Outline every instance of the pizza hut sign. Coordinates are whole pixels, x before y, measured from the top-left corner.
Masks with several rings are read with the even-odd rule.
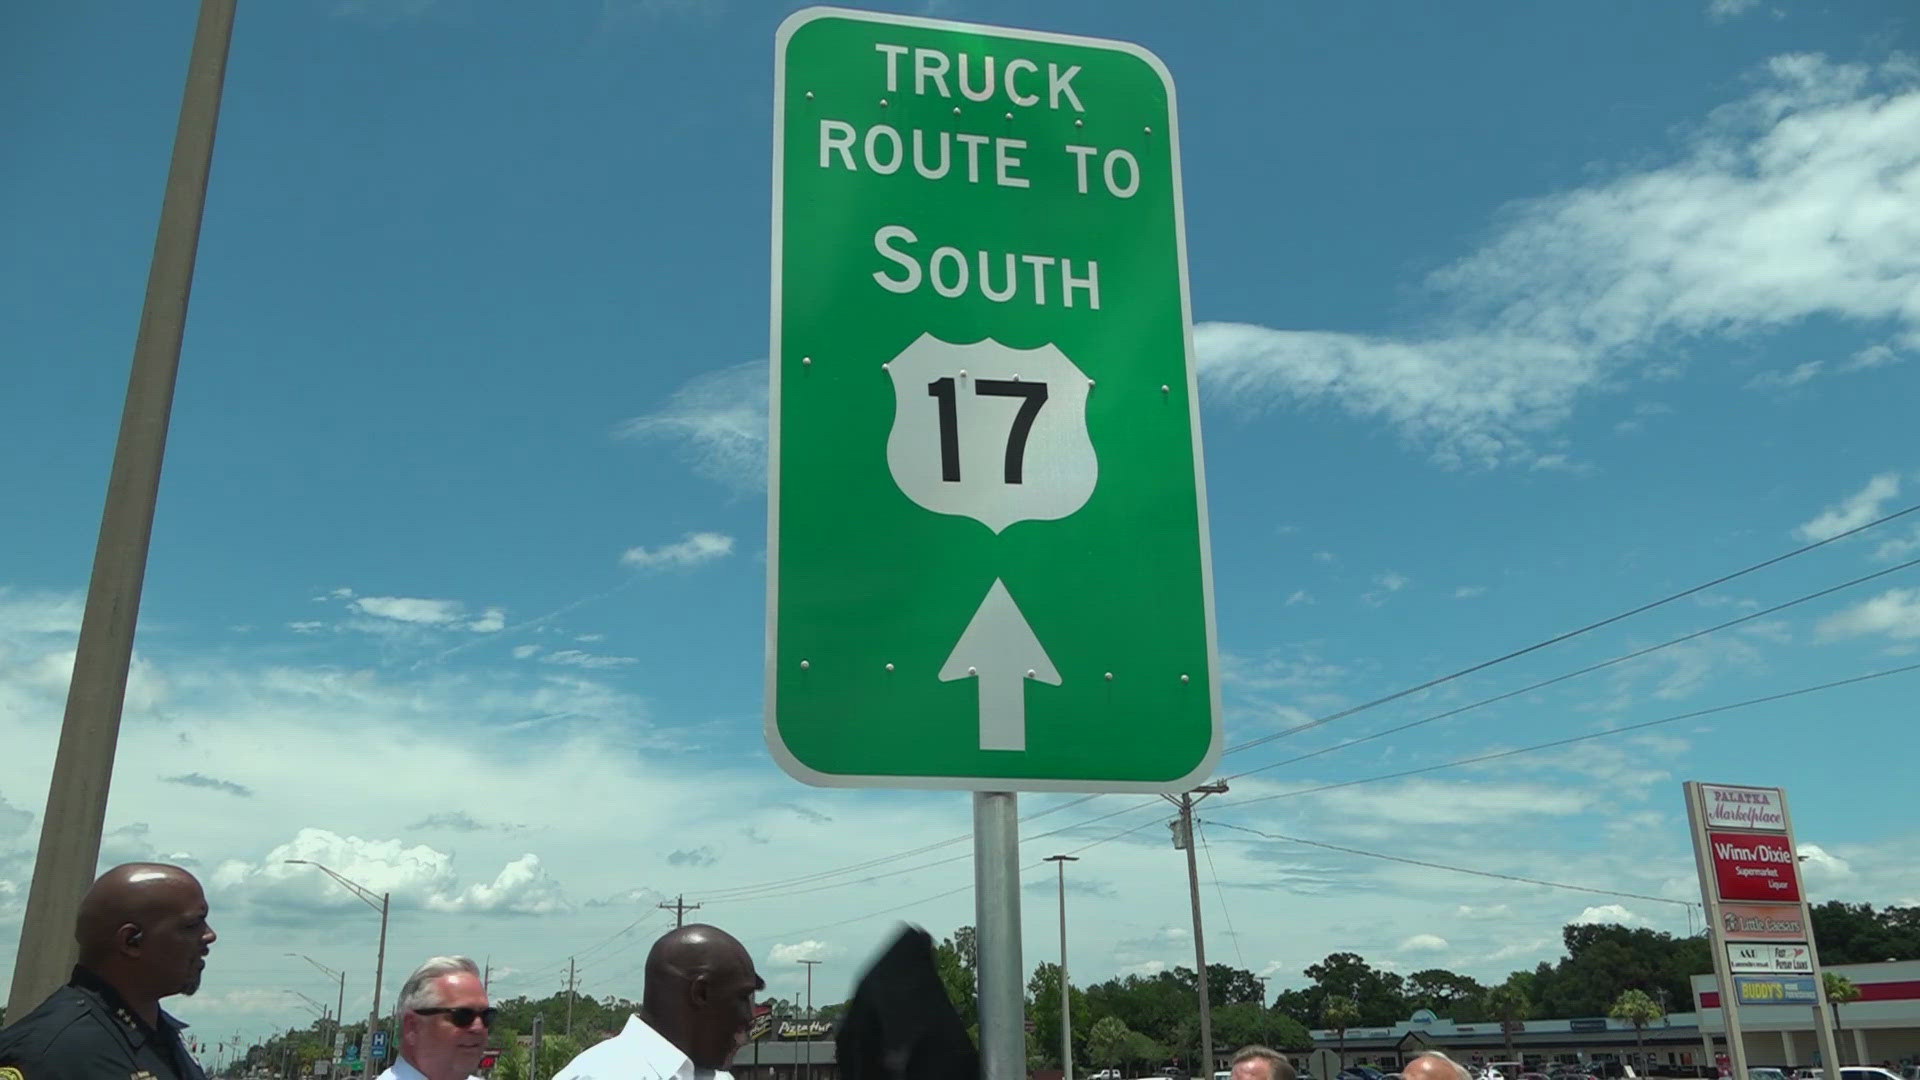
[[[1782,796],[1779,789],[1738,787],[1701,784],[1708,828],[1730,828],[1785,832],[1787,827]]]
[[[1710,832],[1708,836],[1719,894],[1722,900],[1800,901],[1801,897],[1795,855],[1786,837],[1743,833]]]

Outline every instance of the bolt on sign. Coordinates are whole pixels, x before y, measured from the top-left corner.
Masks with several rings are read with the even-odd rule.
[[[1198,409],[1191,340],[1173,82],[1156,57],[1125,43],[819,7],[790,16],[776,37],[767,728],[772,754],[793,775],[812,784],[1000,790],[1169,790],[1203,779],[1219,756],[1220,715]]]

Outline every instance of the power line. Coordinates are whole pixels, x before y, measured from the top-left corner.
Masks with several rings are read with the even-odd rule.
[[[1227,749],[1225,753],[1232,754],[1377,707],[1562,642],[1723,584],[1920,510],[1920,504],[1915,504],[1859,526],[1631,609],[1406,689],[1368,701],[1289,729],[1252,739]]]
[[[1435,714],[1294,757],[1249,769],[1225,778],[1229,781],[1306,760],[1454,716],[1490,704],[1516,697],[1760,618],[1920,564],[1920,559],[1915,559],[1730,620],[1510,691],[1488,697]],[[1281,734],[1304,729],[1324,721],[1316,721]]]
[[[1237,932],[1234,928],[1228,908],[1223,888],[1212,856],[1210,847],[1204,835],[1204,822],[1196,817],[1193,822],[1195,827],[1193,831],[1200,841],[1201,850],[1205,854],[1209,870],[1215,884],[1222,912],[1230,937],[1235,945],[1237,958],[1243,970],[1247,967]],[[1201,977],[1205,978],[1205,973],[1201,973]]]
[[[1216,810],[1238,808],[1264,802],[1443,770],[1577,743],[1790,698],[1920,670],[1920,663],[1916,663],[1620,727],[1398,772],[1247,799],[1213,803]],[[972,890],[970,882],[959,887],[863,915],[803,929],[787,931],[775,937],[791,937],[852,924]],[[1423,865],[1419,861],[1273,834],[1216,821],[1218,825],[1284,840]],[[1029,838],[1035,840],[1157,805],[1158,798]],[[1619,892],[1513,877],[1517,881],[1669,903],[1685,903],[1667,898]],[[1093,841],[1067,853],[1076,854],[1130,835],[1158,823],[1154,819]],[[1434,864],[1439,868],[1505,878],[1510,876]],[[1047,865],[1043,859],[1021,867],[1021,876]]]
[[[1691,902],[1651,895],[1577,885],[1474,869],[1392,855],[1318,841],[1272,833],[1224,822],[1209,822],[1220,826],[1266,838],[1410,865],[1508,881],[1607,896],[1679,905],[1690,909],[1699,906]]]
[[[1428,773],[1621,734],[1765,703],[1773,702],[1919,670],[1917,663],[1815,685],[1673,715],[1665,717],[1507,750],[1386,774],[1215,804],[1216,809],[1238,808],[1270,801]]]

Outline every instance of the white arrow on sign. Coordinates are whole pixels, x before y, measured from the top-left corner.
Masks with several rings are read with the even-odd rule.
[[[971,677],[978,678],[980,749],[1019,751],[1025,750],[1025,682],[1029,679],[1059,686],[1063,680],[1001,580],[996,579],[938,675],[941,682]]]

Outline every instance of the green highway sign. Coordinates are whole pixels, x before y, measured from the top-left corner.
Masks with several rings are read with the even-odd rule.
[[[767,728],[772,754],[794,777],[820,785],[1023,790],[1171,791],[1204,779],[1220,755],[1219,689],[1172,80],[1157,57],[1125,43],[817,7],[790,16],[776,37]]]

